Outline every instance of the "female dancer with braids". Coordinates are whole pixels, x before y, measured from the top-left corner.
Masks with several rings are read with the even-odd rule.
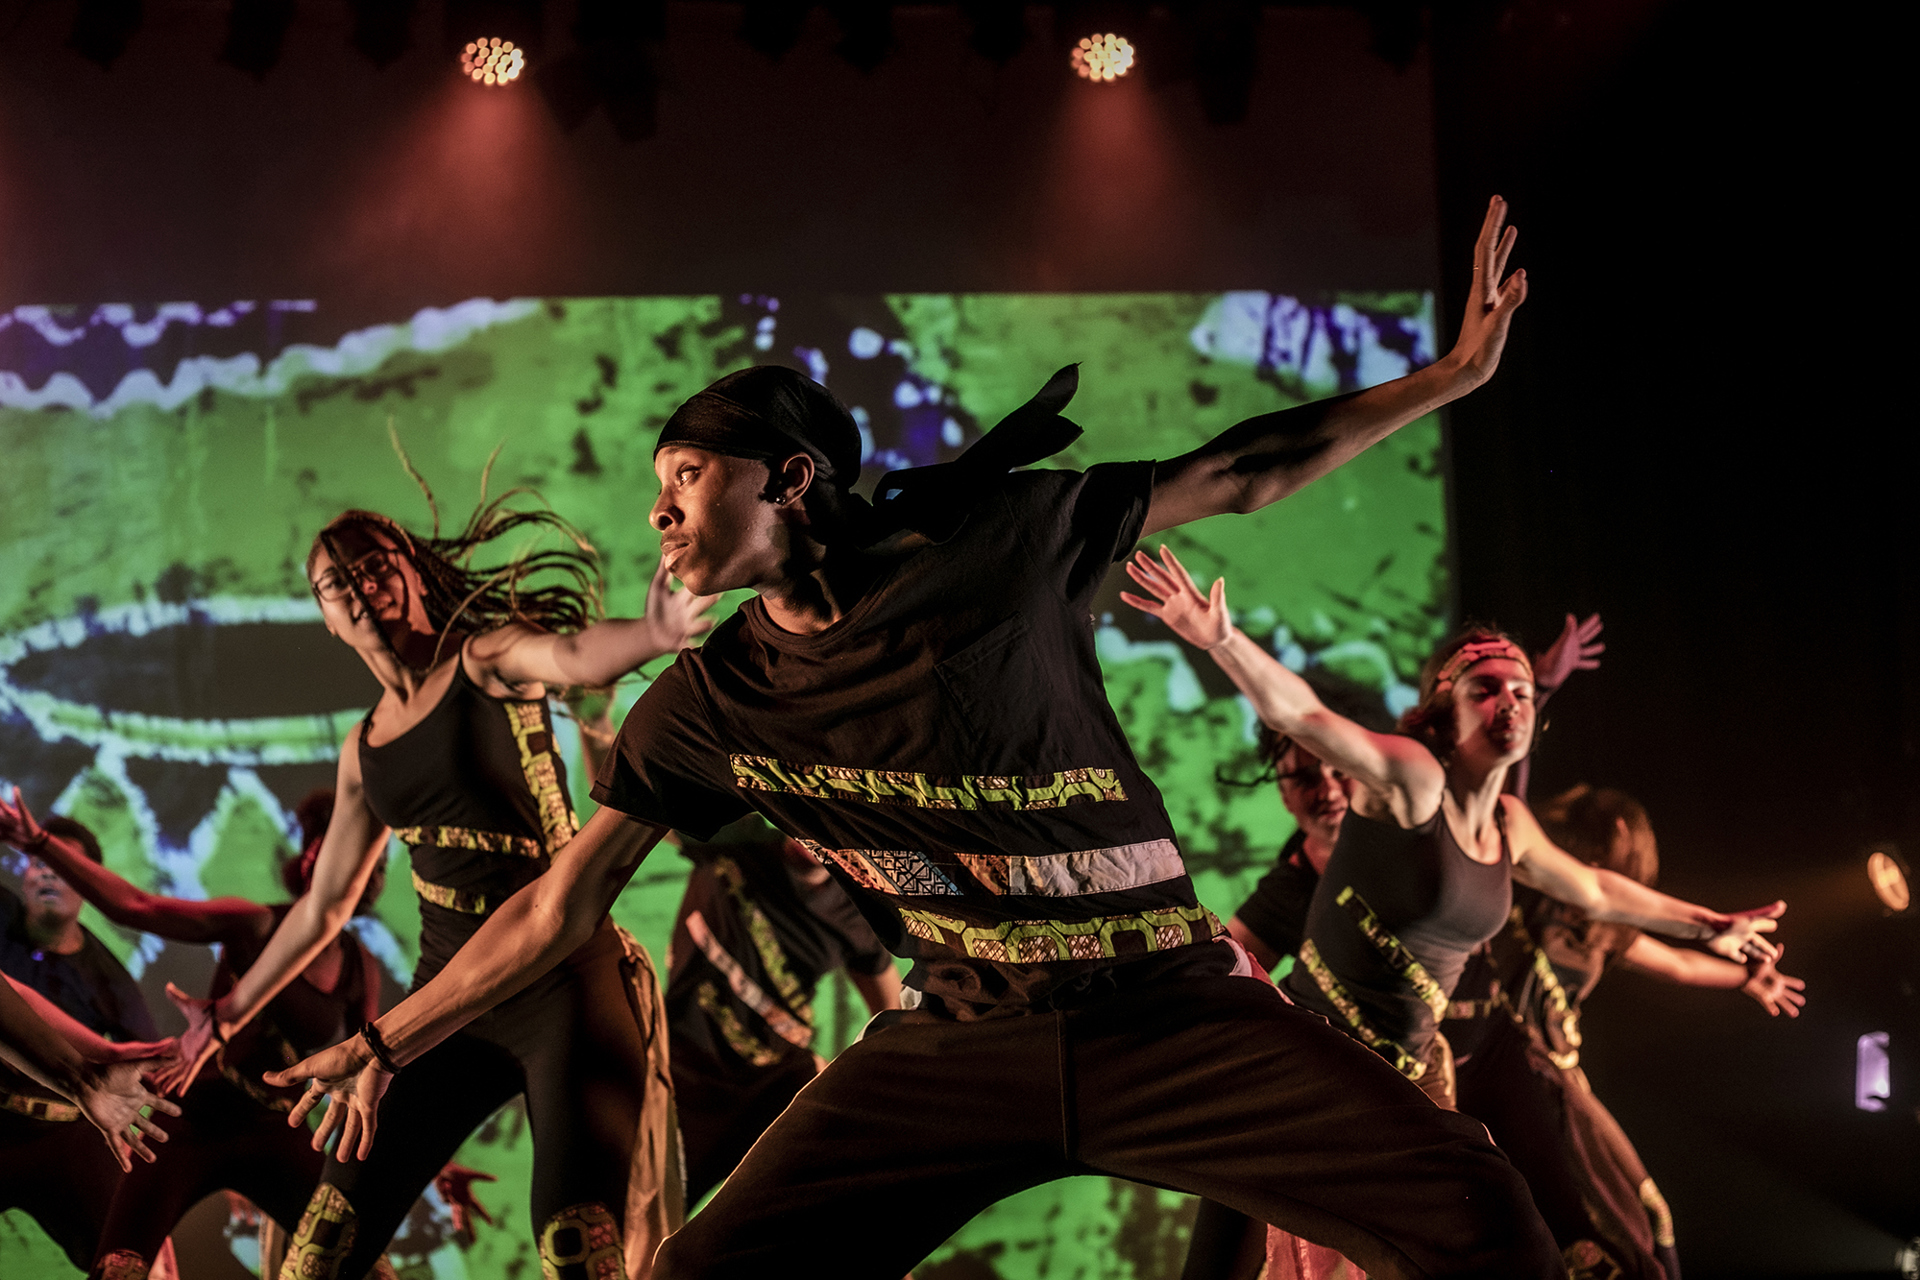
[[[233,989],[216,1001],[181,1001],[191,1023],[183,1047],[195,1067],[255,1015],[338,934],[382,858],[377,831],[388,826],[410,847],[423,924],[416,987],[437,974],[501,903],[540,874],[577,828],[546,702],[549,689],[608,685],[652,658],[679,649],[709,624],[699,616],[712,600],[669,588],[664,567],[653,576],[645,619],[598,621],[598,577],[590,548],[551,512],[507,510],[504,497],[482,507],[456,538],[419,537],[375,512],[347,511],[318,533],[307,561],[308,579],[331,633],[353,647],[384,686],[384,696],[342,746],[334,812],[314,865],[312,885]],[[588,1276],[645,1275],[655,1247],[681,1216],[659,991],[647,956],[603,915],[591,938],[548,976],[395,1076],[381,1075],[368,1106],[385,1096],[392,1137],[369,1155],[369,1135],[331,1111],[314,1138],[316,1148],[343,1129],[294,1236],[286,1266],[301,1277],[362,1277],[375,1263],[410,1205],[470,1132],[515,1095],[525,1095],[535,1146],[531,1215],[544,1268]],[[480,548],[515,530],[561,531],[578,547],[526,555],[495,570],[466,567]],[[365,1030],[369,1051],[384,1054],[376,1032]]]
[[[1799,1016],[1805,983],[1777,971],[1772,957],[1747,965],[1668,946],[1624,925],[1597,922],[1574,908],[1524,889],[1518,892],[1507,924],[1469,965],[1455,994],[1445,1031],[1459,1053],[1459,1108],[1483,1122],[1526,1178],[1540,1211],[1560,1244],[1573,1280],[1618,1276],[1641,1280],[1680,1280],[1672,1222],[1664,1199],[1617,1122],[1593,1094],[1579,1065],[1581,1003],[1616,962],[1677,984],[1742,991],[1773,1015]],[[1658,875],[1658,847],[1644,808],[1625,793],[1581,785],[1549,801],[1540,809],[1541,824],[1555,842],[1581,860],[1651,887]]]
[[[1422,673],[1419,703],[1402,717],[1400,734],[1373,733],[1326,709],[1308,684],[1231,624],[1221,579],[1204,598],[1170,549],[1157,561],[1140,551],[1126,569],[1149,596],[1124,593],[1122,599],[1167,623],[1182,638],[1208,652],[1252,703],[1262,721],[1354,779],[1356,787],[1333,854],[1314,893],[1298,963],[1283,985],[1296,1002],[1320,1011],[1386,1059],[1443,1107],[1454,1107],[1453,1059],[1438,1024],[1470,954],[1497,932],[1507,919],[1514,879],[1591,916],[1699,941],[1726,958],[1770,959],[1778,949],[1762,935],[1773,930],[1785,903],[1741,913],[1721,913],[1660,894],[1624,876],[1580,862],[1549,840],[1523,801],[1502,792],[1509,771],[1532,747],[1535,725],[1532,664],[1523,650],[1503,633],[1472,627],[1436,649]]]
[[[379,1012],[377,963],[351,934],[335,937],[295,981],[284,988],[258,1016],[218,1051],[217,1071],[204,1074],[185,1093],[166,1165],[139,1167],[118,1183],[91,1259],[93,1276],[135,1280],[148,1274],[164,1241],[189,1208],[215,1190],[238,1191],[291,1234],[322,1172],[323,1156],[311,1148],[307,1134],[284,1123],[298,1092],[270,1089],[259,1078],[319,1046],[334,1043]],[[221,946],[221,962],[212,982],[217,997],[249,968],[292,905],[268,906],[237,898],[195,901],[146,893],[88,857],[78,843],[39,825],[16,790],[12,806],[0,801],[0,840],[33,851],[82,896],[118,924],[180,942]],[[332,807],[332,793],[322,791],[302,800],[303,851],[282,869],[286,889],[296,900],[306,892]],[[385,876],[378,869],[358,903],[365,910],[377,896]],[[375,847],[384,850],[387,834],[383,826],[374,833]]]

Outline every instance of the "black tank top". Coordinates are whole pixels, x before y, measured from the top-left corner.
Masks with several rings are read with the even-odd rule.
[[[1286,991],[1300,1004],[1320,1011],[1416,1080],[1424,1071],[1423,1060],[1469,955],[1498,931],[1507,918],[1512,896],[1510,855],[1502,826],[1500,859],[1494,864],[1477,863],[1460,848],[1440,811],[1429,822],[1410,830],[1350,813],[1312,900],[1298,964],[1286,979]]]
[[[262,1073],[281,1070],[352,1035],[366,1018],[368,990],[377,988],[378,979],[373,960],[363,944],[348,931],[338,939],[345,950],[340,975],[332,991],[323,991],[303,974],[292,981],[221,1049],[218,1061],[220,1074],[254,1099],[275,1110],[287,1111],[304,1090],[298,1086],[277,1090],[262,1083]],[[256,957],[249,957],[246,964],[235,965],[233,956],[224,954],[214,976],[211,995],[215,1000],[228,991]],[[293,904],[278,904],[272,907],[275,931]]]
[[[437,973],[499,904],[546,869],[550,854],[565,844],[578,829],[568,796],[565,767],[556,747],[546,699],[504,700],[487,696],[466,674],[463,660],[456,660],[453,678],[440,702],[419,722],[387,744],[370,746],[363,732],[360,747],[361,775],[369,808],[411,848],[414,885],[421,898],[421,952],[413,983],[416,989]]]

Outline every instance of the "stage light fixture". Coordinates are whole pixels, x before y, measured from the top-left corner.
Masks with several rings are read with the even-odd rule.
[[[1071,63],[1077,76],[1099,83],[1109,82],[1126,75],[1133,65],[1136,57],[1134,47],[1122,36],[1110,32],[1083,37],[1071,52]]]
[[[1910,887],[1904,862],[1897,853],[1877,850],[1869,855],[1867,862],[1868,875],[1877,896],[1888,910],[1895,913],[1906,912],[1912,903]]]
[[[511,41],[494,36],[469,41],[463,48],[460,58],[461,72],[476,83],[488,86],[503,86],[519,78],[525,66],[525,52]]]

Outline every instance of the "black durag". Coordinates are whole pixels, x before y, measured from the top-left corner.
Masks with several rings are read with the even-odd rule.
[[[886,473],[877,489],[877,501],[870,505],[850,491],[860,474],[861,436],[852,415],[828,389],[797,371],[780,366],[759,366],[729,374],[685,402],[663,426],[655,449],[684,444],[724,455],[764,461],[782,460],[802,451],[813,459],[817,478],[837,489],[861,545],[871,545],[900,530],[911,530],[940,543],[956,534],[991,478],[1051,456],[1076,440],[1083,430],[1060,414],[1077,391],[1077,364],[1055,373],[1041,390],[953,461]]]

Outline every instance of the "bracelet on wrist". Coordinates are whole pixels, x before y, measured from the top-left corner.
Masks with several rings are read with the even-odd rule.
[[[376,1026],[371,1020],[362,1025],[360,1034],[378,1066],[389,1075],[397,1075],[401,1068],[393,1059]]]

